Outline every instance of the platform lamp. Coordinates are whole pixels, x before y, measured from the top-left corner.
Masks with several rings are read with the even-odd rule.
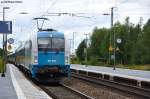
[[[3,65],[1,77],[5,77],[5,73],[4,72],[6,71],[6,67],[7,57],[7,34],[4,34],[3,32]],[[11,9],[8,7],[3,7],[3,21],[5,21],[5,10],[7,9]]]
[[[105,13],[101,15],[110,15],[111,19],[111,27],[110,38],[109,42],[110,40],[109,49],[111,49],[112,43],[112,34],[113,36],[114,41],[113,44],[114,50],[115,48],[115,32],[113,30],[113,23],[114,19],[113,21],[114,13],[114,8],[117,8],[115,7],[111,7],[111,13],[109,14],[110,13]],[[114,60],[113,58],[114,61],[113,70],[116,70],[115,64],[116,66],[115,60],[116,62],[115,57],[115,50],[114,51],[113,49],[113,54]],[[111,54],[109,50],[109,64],[110,62],[110,55],[111,57],[110,53]]]

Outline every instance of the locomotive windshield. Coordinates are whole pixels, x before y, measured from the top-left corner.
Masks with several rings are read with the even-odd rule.
[[[52,48],[60,48],[60,49],[64,48],[64,39],[60,38],[52,38]]]
[[[64,47],[65,43],[63,38],[48,38],[40,37],[42,38],[38,38],[38,46],[39,50],[40,50],[44,49],[53,51],[57,50],[58,51],[64,51]]]
[[[38,47],[41,48],[51,48],[51,44],[49,38],[38,38]]]

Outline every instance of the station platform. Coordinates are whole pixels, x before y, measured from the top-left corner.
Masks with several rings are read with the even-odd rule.
[[[113,70],[113,67],[96,66],[92,66],[88,65],[88,66],[76,64],[71,64],[71,69],[80,70],[91,72],[103,74],[105,74],[113,76],[122,77],[126,78],[133,79],[137,80],[142,81],[150,82],[150,71],[135,70],[127,69],[116,68],[116,70]]]
[[[17,99],[17,95],[15,90],[13,86],[13,84],[11,78],[10,72],[9,69],[8,69],[5,75],[5,77],[1,77],[1,72],[0,75],[0,99]]]
[[[38,87],[33,84],[33,83],[26,79],[22,73],[13,65],[11,64],[7,64],[7,70],[6,77],[0,77],[0,99],[52,99],[52,98],[48,96],[45,92]]]

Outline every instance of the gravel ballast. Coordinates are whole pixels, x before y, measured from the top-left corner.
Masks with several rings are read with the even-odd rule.
[[[81,80],[80,80],[76,78],[71,78],[71,80],[66,80],[65,78],[64,83],[64,84],[77,90],[85,94],[94,98],[95,99],[141,99],[138,97],[136,97],[123,92],[119,91],[115,89],[109,88],[105,86],[101,85],[98,85],[91,83]]]

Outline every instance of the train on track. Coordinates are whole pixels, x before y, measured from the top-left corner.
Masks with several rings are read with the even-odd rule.
[[[70,51],[67,37],[64,33],[51,29],[45,29],[41,30],[40,30],[36,33],[31,34],[30,38],[23,43],[16,49],[15,53],[8,55],[8,61],[13,63],[17,65],[24,73],[39,81],[50,82],[54,82],[52,81],[59,82],[62,78],[66,77],[70,78]]]

